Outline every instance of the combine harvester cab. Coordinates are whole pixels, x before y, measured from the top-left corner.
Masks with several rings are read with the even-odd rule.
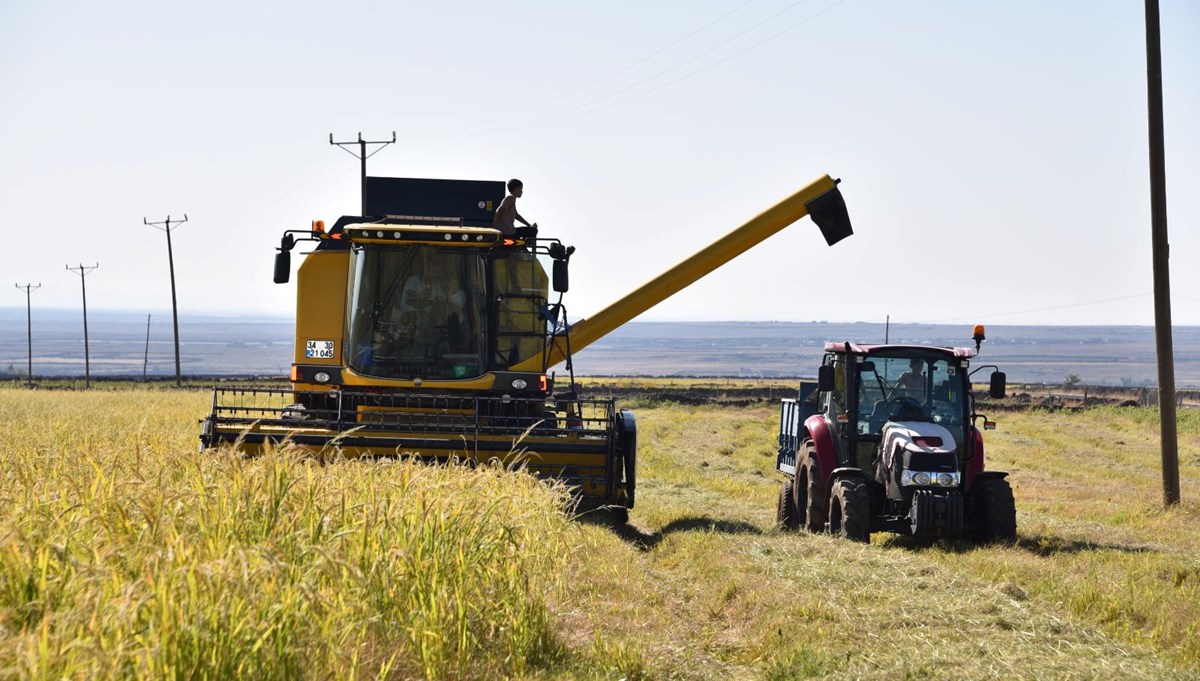
[[[873,531],[887,531],[921,537],[968,536],[981,541],[1012,540],[1016,537],[1015,506],[1006,473],[985,470],[983,431],[996,425],[977,411],[970,374],[991,367],[990,397],[1004,398],[1006,377],[991,364],[969,369],[985,336],[983,326],[975,327],[976,349],[928,346],[827,343],[817,382],[802,382],[798,398],[782,400],[777,469],[785,475],[777,505],[777,522],[784,528],[830,533],[865,542]]]
[[[310,230],[285,232],[276,258],[275,282],[286,283],[290,277],[290,252],[299,240],[317,243],[298,268],[295,354],[290,389],[214,387],[211,413],[202,423],[201,442],[205,449],[229,444],[250,453],[285,441],[322,455],[335,452],[348,456],[408,456],[431,461],[519,464],[535,475],[563,480],[588,502],[613,507],[622,516],[634,505],[636,482],[636,421],[631,411],[617,408],[612,400],[579,399],[571,370],[570,384],[558,393],[550,369],[565,361],[571,369],[571,355],[803,216],[811,214],[831,245],[852,232],[836,180],[824,176],[590,318],[568,325],[562,295],[568,291],[568,263],[575,249],[526,227],[507,238],[489,226],[505,191],[501,182],[381,178],[366,178],[367,217],[342,217],[327,231],[319,220]]]

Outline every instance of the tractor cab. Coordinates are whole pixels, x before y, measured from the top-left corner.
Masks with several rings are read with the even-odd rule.
[[[879,448],[887,438],[889,426],[896,424],[928,424],[912,427],[936,431],[944,444],[966,455],[971,409],[968,369],[971,349],[915,346],[880,346],[827,343],[824,373],[833,375],[832,385],[826,384],[824,392],[824,411],[832,415],[838,437],[847,459],[866,469],[877,456]]]

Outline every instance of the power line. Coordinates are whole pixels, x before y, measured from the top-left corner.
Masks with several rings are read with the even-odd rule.
[[[529,122],[522,124],[474,133],[468,135],[493,134],[510,130],[524,129],[545,123],[573,118],[603,110],[645,96],[709,70],[781,36],[811,21],[833,9],[847,0],[841,0],[774,34],[724,58],[679,77],[638,93],[588,109],[592,104],[597,104],[654,80],[711,53],[769,22],[808,0],[797,0],[785,8],[727,39],[666,69],[602,96]]]
[[[990,318],[1020,315],[1039,312],[1059,310],[1107,303],[1134,299],[1149,296],[1153,292],[1143,292],[1143,293],[1104,299],[1071,303],[1053,306],[998,313],[985,313],[971,318],[961,317],[930,320],[922,323],[941,323],[969,321],[980,318]]]
[[[606,75],[567,92],[544,100],[526,108],[504,114],[489,120],[446,131],[443,135],[450,136],[461,130],[483,126],[487,126],[540,108],[548,104],[561,100],[605,82],[643,63],[698,34],[744,8],[755,0],[747,0],[741,4],[678,39],[655,51]]]
[[[15,284],[16,288],[25,290],[27,297],[27,330],[28,352],[27,380],[28,387],[33,388],[32,357],[32,343],[31,320],[31,292],[41,287],[41,283],[35,284],[28,283],[25,285]]]
[[[177,387],[181,387],[180,351],[178,327],[177,302],[171,236],[173,230],[170,216],[168,215],[165,221],[157,222],[151,222],[144,218],[144,223],[166,233],[167,239],[170,277],[173,318],[176,380]],[[183,220],[175,223],[175,230],[180,225],[188,221],[188,217],[185,213]]]
[[[81,280],[83,308],[83,323],[85,350],[85,388],[90,388],[90,357],[87,318],[86,295],[86,275],[98,268],[98,263],[92,266],[86,266],[81,263],[76,267],[66,266],[67,270],[79,275]]]
[[[597,112],[611,107],[643,97],[712,69],[783,35],[813,20],[846,2],[846,0],[838,0],[837,2],[782,30],[741,50],[684,75],[656,86],[650,89],[587,111],[581,112],[576,115],[584,115]],[[568,120],[577,116],[567,116]]]

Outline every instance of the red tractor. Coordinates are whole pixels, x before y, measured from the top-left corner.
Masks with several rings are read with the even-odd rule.
[[[970,374],[991,367],[989,395],[994,399],[1004,398],[1006,375],[989,364],[970,371],[969,364],[985,338],[982,325],[975,328],[976,349],[927,346],[827,343],[817,383],[802,381],[798,398],[782,400],[777,467],[786,477],[779,494],[777,520],[782,528],[832,533],[856,541],[868,542],[872,532],[885,531],[920,537],[969,537],[978,541],[1011,541],[1016,539],[1015,503],[1006,473],[986,470],[982,432],[996,425],[977,412]]]

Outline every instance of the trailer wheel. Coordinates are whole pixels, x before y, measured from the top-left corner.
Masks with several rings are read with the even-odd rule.
[[[793,481],[789,479],[783,482],[780,489],[777,505],[776,525],[778,529],[787,530],[793,530],[797,528],[797,523],[793,495]]]
[[[1011,487],[1008,481],[1002,478],[984,478],[976,481],[972,502],[972,534],[977,541],[986,542],[1008,542],[1015,541],[1017,537],[1015,503]]]
[[[829,529],[832,534],[849,540],[868,543],[870,539],[871,525],[870,495],[865,481],[855,477],[844,477],[835,481],[831,491],[829,510]]]
[[[819,468],[811,440],[806,440],[802,443],[797,459],[797,474],[793,489],[796,526],[814,533],[824,532],[826,526],[828,499],[823,477]]]

